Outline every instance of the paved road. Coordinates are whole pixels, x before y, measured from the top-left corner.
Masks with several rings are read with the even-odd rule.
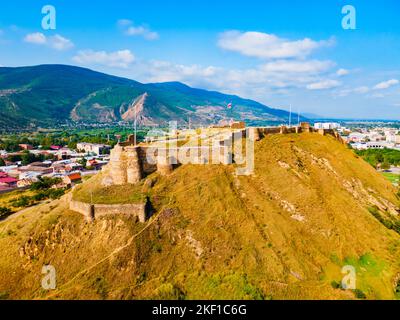
[[[394,174],[399,174],[400,176],[400,167],[391,167],[390,172]]]

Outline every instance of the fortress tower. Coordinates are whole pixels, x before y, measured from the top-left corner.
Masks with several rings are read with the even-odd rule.
[[[111,151],[110,158],[110,164],[106,167],[105,172],[107,176],[107,180],[112,181],[112,184],[117,185],[121,185],[129,183],[132,184],[138,183],[143,177],[142,167],[139,154],[139,147],[134,145],[133,137],[129,136],[127,141],[122,143],[118,143]]]
[[[109,172],[109,176],[112,180],[114,185],[122,185],[126,183],[127,183],[127,168],[125,158],[126,156],[124,152],[124,148],[119,144],[117,144],[112,150],[110,154]]]
[[[135,146],[129,146],[124,148],[126,152],[127,162],[127,183],[134,184],[138,183],[143,177],[139,155],[139,147]]]

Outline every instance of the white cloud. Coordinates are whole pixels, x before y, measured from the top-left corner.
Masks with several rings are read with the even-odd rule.
[[[358,87],[354,89],[353,88],[353,92],[361,94],[366,93],[370,90],[367,86],[361,86],[359,87]]]
[[[312,83],[307,85],[306,88],[310,90],[321,90],[334,88],[340,86],[341,83],[339,81],[335,80],[327,79],[329,80],[323,80],[318,82]]]
[[[342,97],[344,96],[348,96],[350,94],[354,94],[352,93],[359,94],[364,94],[370,91],[370,88],[366,86],[359,86],[359,87],[348,89],[344,89],[340,91],[338,95]]]
[[[72,48],[74,45],[71,40],[68,39],[58,34],[57,34],[53,36],[47,37],[42,33],[39,32],[35,33],[27,34],[24,38],[24,42],[30,43],[38,45],[45,45],[56,50],[62,51],[65,50]]]
[[[370,97],[373,98],[383,98],[386,96],[384,94],[380,93],[373,93],[375,94],[371,94]]]
[[[128,36],[140,36],[147,40],[156,40],[159,38],[159,34],[157,32],[150,30],[147,26],[143,25],[139,26],[135,26],[131,20],[123,19],[122,19],[118,21],[118,25],[124,30],[124,34]]]
[[[399,80],[395,79],[392,79],[390,80],[378,83],[374,88],[375,90],[379,90],[386,89],[392,86],[399,84]]]
[[[208,81],[213,77],[217,76],[223,69],[212,66],[203,67],[198,65],[190,65],[174,64],[170,62],[165,61],[153,60],[146,66],[146,70],[149,76],[147,81],[152,82],[182,81],[189,83],[199,81],[199,80]]]
[[[49,42],[48,40],[50,47],[51,47],[57,50],[61,50],[60,51],[69,49],[73,47],[74,45],[70,40],[61,36],[57,34],[57,35],[50,37],[49,38]]]
[[[303,89],[312,84],[311,88],[317,87],[317,83],[335,63],[328,61],[319,61],[317,60],[307,61],[278,60],[265,63],[253,68],[241,69],[227,69],[215,66],[188,65],[176,64],[164,61],[151,61],[142,66],[135,66],[135,72],[140,67],[142,72],[140,79],[146,82],[155,82],[180,81],[188,84],[192,86],[221,91],[228,93],[237,94],[245,97],[260,98],[263,100],[272,94],[281,94],[289,92],[288,89]],[[335,87],[339,85],[339,82],[329,83],[324,87]]]
[[[276,60],[278,61],[269,62],[263,65],[261,69],[267,72],[273,72],[296,73],[300,73],[315,74],[326,71],[335,65],[333,62],[329,61],[310,60],[308,61],[284,60]]]
[[[36,32],[38,33],[35,33],[27,34],[24,39],[25,42],[36,44],[46,44],[47,40],[46,36],[42,33]]]
[[[224,49],[240,53],[247,56],[269,59],[296,58],[303,58],[307,56],[312,52],[321,47],[335,44],[333,39],[325,41],[317,41],[307,38],[293,41],[281,38],[276,35],[258,32],[227,31],[219,35],[218,46]]]
[[[354,89],[353,88],[353,92],[361,94],[369,92],[370,89],[366,86],[361,86],[359,87],[358,87]]]
[[[344,76],[349,74],[349,70],[341,68],[337,70],[336,74],[339,76]]]
[[[112,52],[100,51],[86,50],[82,50],[84,51],[79,51],[77,55],[72,58],[75,62],[86,65],[92,65],[94,64],[120,68],[127,68],[133,61],[134,63],[135,58],[133,54],[130,50],[123,50]]]

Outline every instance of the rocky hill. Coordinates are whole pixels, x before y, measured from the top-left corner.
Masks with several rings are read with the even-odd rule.
[[[181,123],[187,122],[190,116],[192,123],[205,124],[215,122],[227,117],[232,117],[252,122],[276,121],[280,123],[288,121],[288,115],[286,111],[270,108],[257,102],[230,95],[193,88],[177,82],[150,84],[144,84],[131,80],[108,75],[82,68],[63,65],[41,65],[39,66],[12,68],[0,68],[0,128],[13,128],[43,125],[54,125],[67,120],[91,122],[108,122],[123,121],[132,122],[137,114],[138,123],[144,125],[165,124],[171,120],[177,120]],[[229,103],[233,104],[233,110],[226,109]]]
[[[256,143],[255,174],[251,176],[234,176],[234,166],[208,165],[183,165],[168,176],[153,174],[134,188],[107,189],[102,192],[128,197],[124,192],[138,192],[148,197],[154,212],[152,218],[143,224],[120,216],[101,217],[91,224],[86,223],[81,215],[69,210],[66,198],[35,207],[0,223],[0,293],[4,298],[83,299],[352,299],[365,297],[369,299],[396,299],[395,288],[400,278],[399,200],[395,188],[370,166],[345,146],[329,136],[323,136],[314,133],[270,135]],[[49,292],[41,289],[42,269],[43,264],[52,264],[57,270],[57,289]],[[357,291],[340,290],[339,285],[343,276],[341,270],[344,265],[353,265],[357,272]],[[99,177],[94,177],[83,185],[81,190],[99,188]]]

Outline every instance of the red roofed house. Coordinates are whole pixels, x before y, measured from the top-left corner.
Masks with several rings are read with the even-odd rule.
[[[4,178],[8,177],[8,174],[5,172],[0,171],[0,178]]]
[[[33,150],[33,146],[29,144],[19,144],[19,147],[24,150]]]
[[[17,179],[10,177],[1,177],[0,180],[0,186],[11,187],[9,188],[17,187],[17,185],[18,179]]]
[[[69,186],[74,186],[76,184],[80,183],[82,180],[81,174],[78,172],[74,173],[72,173],[68,175],[63,178],[63,182]]]

